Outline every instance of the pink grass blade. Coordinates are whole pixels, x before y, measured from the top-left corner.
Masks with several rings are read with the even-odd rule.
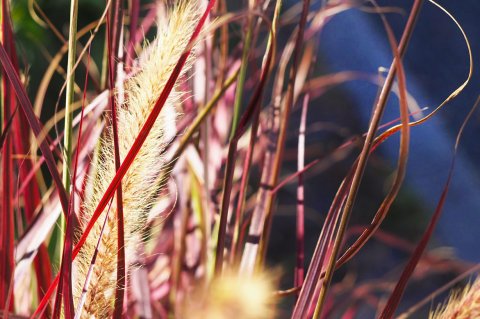
[[[304,225],[305,211],[304,200],[305,200],[303,174],[301,172],[298,176],[297,197],[296,233],[296,261],[294,277],[294,286],[299,287],[303,285],[305,268],[304,262],[305,256],[305,230]],[[299,131],[298,144],[297,167],[297,171],[302,171],[305,166],[305,140],[307,116],[309,99],[308,93],[304,98],[302,107]]]
[[[93,226],[107,205],[130,166],[134,160],[139,150],[143,144],[155,122],[178,78],[182,69],[186,62],[191,52],[192,46],[199,35],[202,28],[208,16],[214,5],[216,0],[210,0],[208,5],[195,30],[190,39],[189,44],[177,63],[164,88],[140,132],[119,168],[116,174],[99,203],[77,244],[74,248],[72,258],[74,259],[78,254]],[[43,311],[53,291],[58,283],[59,279],[57,275],[45,296],[32,316],[32,318],[38,317]],[[0,60],[2,57],[1,52],[4,47],[0,47]]]
[[[310,312],[314,298],[317,293],[316,289],[324,274],[323,272],[325,268],[325,261],[328,256],[329,250],[328,248],[332,240],[339,219],[340,213],[347,195],[351,181],[353,169],[352,169],[340,186],[334,198],[326,218],[313,255],[298,299],[293,312],[292,318],[302,318],[301,316],[303,313],[306,317]]]
[[[3,110],[3,123],[2,133],[5,137],[2,142],[1,154],[2,180],[1,178],[2,190],[2,194],[0,216],[0,310],[4,310],[6,314],[12,309],[14,301],[12,285],[14,272],[14,240],[15,236],[13,200],[13,166],[12,153],[13,149],[12,140],[12,135],[9,133],[13,118],[16,112],[16,104],[15,97],[12,86],[8,81],[4,71],[1,80],[1,95]],[[2,0],[1,5],[1,41],[11,56],[12,54],[12,38],[9,17],[8,1]]]
[[[37,277],[37,286],[38,284],[37,290],[39,299],[43,298],[52,280],[52,276],[51,263],[47,247],[45,244],[41,244],[38,249],[37,255],[34,261],[34,265]],[[48,306],[45,311],[45,315],[49,318],[52,313],[52,309]]]
[[[9,298],[10,284],[12,280],[14,269],[14,213],[12,205],[13,199],[12,200],[13,178],[11,175],[13,166],[12,159],[12,147],[11,136],[7,133],[3,144],[2,151],[1,165],[2,169],[2,192],[0,224],[0,309],[7,311],[12,308],[14,298]],[[11,108],[10,97],[10,90],[4,75],[2,78],[2,95],[4,110],[4,128],[8,130],[8,121],[11,117],[10,106]],[[10,303],[6,303],[10,299]]]
[[[219,228],[218,235],[215,258],[214,269],[214,273],[217,275],[221,275],[223,269],[224,251],[226,243],[226,234],[228,215],[228,209],[230,205],[230,199],[235,162],[236,152],[238,140],[234,138],[230,141],[227,158],[227,164],[225,170],[225,177],[222,189],[223,189],[222,204],[220,214]]]

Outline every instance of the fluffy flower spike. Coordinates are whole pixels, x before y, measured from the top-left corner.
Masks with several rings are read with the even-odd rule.
[[[120,157],[122,161],[139,133],[181,55],[187,47],[190,38],[199,20],[199,4],[197,0],[180,0],[169,12],[166,20],[159,23],[158,36],[144,51],[138,62],[138,72],[124,83],[125,102],[118,109],[117,114]],[[160,115],[132,165],[122,181],[125,227],[125,252],[127,265],[134,259],[137,244],[147,220],[148,212],[156,201],[161,185],[159,179],[166,165],[166,160],[162,155],[166,146],[175,134],[175,122],[177,115],[175,107],[182,95],[174,90],[170,95]],[[86,299],[82,311],[82,318],[110,318],[113,312],[116,279],[117,238],[116,209],[113,205],[109,213],[106,228],[103,234],[96,261],[87,290]],[[115,174],[114,153],[111,131],[106,133],[93,164],[95,174],[89,178],[84,206],[84,225],[88,222],[98,203]],[[82,295],[82,289],[101,230],[104,218],[100,217],[78,256],[75,266],[74,292],[76,305]],[[191,61],[184,67],[183,72],[187,71],[191,65]]]
[[[448,302],[444,306],[440,307],[434,312],[430,314],[429,319],[463,319],[480,318],[480,277],[478,277],[473,283],[469,285],[460,293],[456,294],[452,294]]]

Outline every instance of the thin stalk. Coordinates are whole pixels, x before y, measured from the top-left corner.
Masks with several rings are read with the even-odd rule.
[[[174,218],[175,232],[174,236],[175,240],[172,262],[171,287],[169,295],[169,299],[171,308],[171,315],[175,314],[179,309],[179,291],[181,291],[181,285],[182,269],[184,264],[186,249],[186,244],[187,230],[190,216],[192,212],[186,203],[182,203],[179,213]]]
[[[325,272],[325,277],[322,282],[317,305],[315,311],[314,318],[319,318],[321,310],[326,298],[326,293],[332,277],[336,261],[352,210],[369,156],[385,107],[388,97],[392,88],[397,70],[397,64],[401,62],[395,57],[392,63],[388,74],[379,96],[371,121],[359,159],[346,200],[339,226],[332,250],[332,254]],[[403,58],[421,8],[423,0],[415,0],[401,40],[398,49],[399,59]]]
[[[12,170],[13,166],[12,155],[12,139],[8,129],[12,113],[12,96],[11,85],[5,75],[2,75],[1,88],[1,98],[3,127],[2,131],[5,135],[1,151],[2,156],[1,160],[2,174],[2,193],[0,217],[0,310],[4,310],[5,313],[12,309],[14,299],[11,295],[11,284],[14,271],[14,211],[12,205],[12,193],[13,185]],[[5,37],[6,35],[4,31],[7,26],[7,1],[3,0],[1,10],[1,28],[2,30],[1,41],[5,46],[8,51],[10,51],[9,42]]]
[[[176,163],[180,156],[188,145],[192,137],[199,128],[208,115],[213,109],[229,87],[234,83],[239,73],[238,69],[226,80],[224,84],[220,89],[216,91],[214,95],[207,104],[200,112],[197,116],[184,134],[180,137],[179,145],[174,154],[165,171],[171,171]]]
[[[63,251],[61,271],[63,286],[64,312],[65,318],[73,318],[75,315],[72,290],[72,265],[71,261],[72,257],[73,237],[74,226],[73,224],[75,212],[75,190],[77,177],[79,157],[81,149],[81,145],[83,126],[83,122],[85,107],[86,95],[88,83],[88,73],[91,57],[89,49],[87,64],[87,74],[86,72],[81,108],[80,121],[78,130],[77,145],[75,156],[75,161],[73,169],[72,184],[70,195],[69,209],[66,224],[65,243]],[[57,301],[54,303],[60,305],[62,296],[57,294]],[[56,314],[54,311],[54,318]]]
[[[78,0],[71,0],[69,36],[68,48],[67,69],[66,98],[65,108],[66,112],[65,118],[64,139],[64,158],[63,173],[62,177],[65,188],[69,190],[70,182],[70,178],[69,165],[71,161],[72,151],[72,124],[73,116],[72,111],[74,96],[75,75],[74,68],[76,57],[76,39],[77,29],[78,7]],[[63,218],[63,223],[65,222]]]
[[[101,66],[100,85],[101,90],[105,90],[107,88],[108,74],[108,39],[109,38],[105,37],[104,44],[104,48],[102,57]]]
[[[228,45],[229,41],[228,32],[228,24],[223,24],[220,29],[219,42],[218,47],[219,45],[220,58],[219,58],[217,79],[216,82],[216,87],[219,88],[221,87],[225,78],[227,68],[228,60]],[[218,2],[217,10],[217,14],[220,16],[226,15],[227,11],[226,4],[226,0]]]
[[[78,7],[78,0],[71,0],[70,5],[70,15],[69,38],[68,47],[67,70],[66,91],[64,131],[64,156],[62,176],[62,181],[64,186],[67,191],[70,189],[71,180],[70,173],[70,166],[73,146],[72,143],[72,135],[73,131],[72,126],[75,77],[74,67],[76,58],[76,45],[77,29]],[[63,236],[59,235],[56,245],[53,263],[60,263],[62,248],[64,244]],[[64,231],[66,226],[66,220],[64,215],[60,215],[55,232],[59,233]]]
[[[250,142],[244,162],[242,178],[239,191],[233,235],[231,249],[231,254],[230,258],[233,263],[241,264],[241,248],[244,242],[245,233],[242,229],[245,204],[248,184],[254,151],[256,143],[255,142],[257,138],[258,129],[260,122],[260,110],[257,110],[252,124],[250,135]],[[275,45],[274,41],[275,41],[277,29],[277,24],[280,13],[281,5],[281,0],[277,0],[275,6],[272,22],[271,32],[268,37],[267,48]],[[260,28],[260,23],[257,23],[256,29]],[[275,55],[275,50],[273,50],[273,55]]]
[[[295,43],[293,54],[292,65],[287,90],[286,100],[284,102],[279,134],[277,142],[277,146],[278,150],[275,156],[272,179],[270,185],[276,185],[280,171],[284,151],[288,125],[291,111],[293,107],[294,100],[295,86],[303,42],[304,33],[310,4],[310,0],[304,0],[303,3],[302,12],[299,24],[299,31]],[[259,261],[262,261],[266,252],[266,248],[270,230],[271,218],[271,213],[275,195],[267,196],[266,210],[267,216],[267,222],[262,237],[266,239],[261,242],[260,251],[260,257]]]
[[[251,15],[248,15],[247,20],[247,29],[243,47],[242,57],[240,71],[237,82],[235,96],[234,105],[233,116],[230,134],[230,141],[232,141],[239,123],[244,93],[244,87],[248,65],[248,61],[250,50],[252,38],[253,22]],[[254,4],[252,0],[249,0],[249,10],[253,10]]]
[[[126,55],[125,60],[126,58],[125,66],[127,70],[129,70],[134,60],[134,54],[136,42],[136,33],[139,16],[140,10],[140,0],[130,0],[130,11],[129,34],[129,38]]]
[[[276,148],[270,171],[271,173],[265,184],[265,188],[272,188],[276,185],[282,161],[285,146],[286,134],[289,119],[294,100],[294,91],[301,50],[303,43],[303,36],[309,10],[310,0],[304,0],[302,10],[298,31],[293,52],[292,66],[291,66],[286,96],[284,100],[279,132],[277,139],[274,143]],[[274,204],[275,194],[267,192],[265,198],[256,206],[260,209],[255,212],[252,218],[252,224],[250,228],[250,234],[257,235],[261,237],[260,243],[251,244],[245,247],[244,253],[241,266],[242,271],[253,272],[255,265],[261,265],[266,249],[269,233],[271,218],[271,212]]]
[[[258,243],[244,242],[243,238],[245,238],[246,228],[249,224],[248,236],[252,238],[259,238],[261,229],[263,229],[264,221],[263,210],[264,212],[263,199],[267,191],[267,189],[269,172],[271,159],[273,155],[271,150],[275,147],[274,142],[269,142],[263,161],[264,161],[262,172],[260,189],[257,193],[257,203],[259,203],[255,208],[252,214],[251,221],[248,223],[243,223],[238,241],[244,246],[243,252],[240,263],[240,272],[253,271],[254,260],[258,250]],[[276,36],[278,21],[282,4],[282,0],[277,0],[275,6],[272,24],[272,32],[269,40],[268,45],[275,45],[274,40]],[[280,98],[281,90],[278,91],[274,89],[274,94],[277,98],[275,100],[274,105],[270,110],[271,113],[268,120],[267,129],[274,133],[273,124],[274,120],[272,119],[277,117],[277,110],[276,106],[277,102]],[[283,71],[277,71],[277,78],[283,78]],[[280,63],[279,70],[282,70],[282,63]],[[283,57],[285,53],[286,48],[281,56]]]
[[[114,153],[115,169],[118,170],[120,166],[120,156],[118,136],[117,111],[117,101],[115,97],[115,82],[118,75],[116,73],[118,64],[120,60],[120,50],[119,52],[123,14],[122,0],[114,0],[110,9],[110,18],[107,16],[107,26],[108,74],[109,102],[111,113],[112,132],[114,145]],[[122,188],[122,183],[120,182],[117,189],[116,198],[116,216],[118,232],[117,233],[117,272],[115,296],[115,304],[113,318],[122,318],[123,305],[125,294],[125,281],[126,275],[125,252],[124,227],[123,199]],[[120,89],[118,95],[123,94]]]
[[[25,116],[21,111],[16,116],[16,112],[19,106],[16,102],[15,93],[11,92],[12,98],[16,105],[12,105],[15,109],[12,115],[13,123],[12,127],[13,139],[13,153],[25,155],[29,153],[30,147],[29,139],[30,137],[30,130],[24,129],[29,126]],[[34,260],[34,266],[37,282],[37,296],[42,299],[45,290],[47,290],[51,280],[51,264],[46,245],[42,243]],[[25,184],[26,186],[24,190],[23,197],[24,207],[23,214],[28,225],[31,223],[34,217],[36,208],[41,203],[38,180],[33,179]],[[14,66],[16,72],[19,73],[18,58],[15,48],[10,9],[5,1],[6,7],[2,16],[4,38],[9,40],[9,54]],[[34,164],[33,160],[26,158],[18,168],[18,172],[20,180],[25,181],[30,172],[33,168]],[[51,311],[47,308],[46,316],[51,317]],[[22,219],[17,217],[18,223],[21,223]],[[18,200],[18,188],[17,193],[14,198]],[[23,210],[18,210],[19,216]],[[23,231],[17,233],[24,233]]]
[[[241,236],[241,230],[244,214],[245,203],[247,194],[247,190],[254,150],[255,142],[257,138],[257,134],[260,120],[260,113],[258,110],[254,118],[250,134],[250,140],[243,166],[242,176],[235,215],[230,253],[230,260],[232,264],[240,261],[237,255],[243,242],[243,236]]]
[[[305,211],[304,200],[305,196],[304,191],[304,180],[303,173],[298,174],[297,201],[296,230],[296,260],[294,282],[294,287],[299,287],[303,284],[305,268],[304,264],[305,256],[305,244],[304,240],[305,232],[304,225],[305,221],[304,219]],[[297,164],[297,169],[300,173],[305,167],[305,148],[307,113],[308,111],[309,95],[308,93],[304,98],[301,115],[301,120],[299,130]]]
[[[223,262],[225,243],[225,236],[227,225],[227,215],[226,213],[230,204],[231,187],[233,182],[231,176],[233,176],[234,171],[235,167],[235,160],[237,149],[238,137],[234,136],[234,138],[230,143],[226,164],[225,175],[224,183],[222,189],[224,190],[222,200],[221,213],[219,225],[218,238],[216,249],[214,269],[214,273],[217,275],[221,275],[223,268]]]
[[[195,174],[192,174],[191,183],[192,210],[192,214],[195,219],[195,221],[198,225],[201,234],[196,235],[197,239],[200,243],[200,258],[199,263],[204,266],[206,271],[204,277],[200,281],[204,287],[211,280],[211,273],[207,270],[211,269],[209,266],[211,262],[209,259],[211,255],[209,252],[209,241],[211,237],[210,232],[211,234],[210,227],[211,223],[210,219],[209,211],[204,209],[203,201],[202,196],[202,185]]]
[[[207,119],[202,125],[200,135],[202,139],[203,149],[202,159],[204,174],[204,186],[202,190],[205,201],[203,202],[205,212],[212,212],[210,201],[211,195],[210,168],[211,168],[210,161],[210,148],[211,134],[210,123]],[[202,102],[202,108],[209,101],[211,93],[210,92],[212,73],[211,71],[212,67],[212,44],[210,39],[206,39],[203,45],[203,55],[205,67],[205,78],[203,90],[204,90],[204,99]],[[212,214],[210,214],[207,218],[212,219]]]
[[[274,56],[276,41],[274,26],[264,19],[263,21],[268,24],[270,32],[270,39],[268,42],[265,55],[262,64],[262,69],[259,83],[255,90],[253,95],[245,111],[240,120],[234,135],[230,142],[229,147],[226,167],[222,190],[223,190],[222,201],[218,226],[219,231],[217,237],[217,242],[215,260],[215,273],[220,276],[222,272],[225,243],[227,221],[228,217],[228,210],[232,188],[233,180],[233,176],[235,168],[235,158],[237,151],[237,145],[240,138],[246,131],[250,123],[255,116],[260,111],[261,103],[266,83],[270,73]]]

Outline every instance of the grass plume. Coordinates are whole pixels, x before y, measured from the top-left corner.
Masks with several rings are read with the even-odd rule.
[[[455,319],[480,318],[480,276],[473,283],[468,285],[459,293],[453,293],[445,305],[438,307],[438,309],[430,314],[429,319]]]
[[[125,82],[125,103],[118,108],[117,113],[120,155],[122,161],[128,152],[167,81],[179,58],[186,48],[190,37],[198,21],[197,1],[180,1],[170,12],[166,21],[160,23],[157,39],[150,44],[139,59],[137,72]],[[181,94],[173,91],[144,144],[122,182],[123,192],[123,203],[125,218],[125,248],[127,265],[135,256],[136,246],[147,218],[147,214],[154,202],[161,187],[160,175],[166,164],[166,159],[161,155],[166,146],[174,135],[177,112],[175,106],[178,102]],[[116,258],[117,254],[116,239],[115,205],[113,205],[109,214],[106,228],[102,238],[87,294],[82,316],[104,318],[112,315],[115,288]],[[85,218],[82,222],[87,223],[101,198],[115,174],[114,151],[111,131],[107,130],[102,142],[102,147],[94,164],[96,174],[89,178],[90,187],[84,205]],[[79,300],[92,257],[102,225],[100,218],[80,253],[75,264],[77,271],[75,282],[75,299]]]

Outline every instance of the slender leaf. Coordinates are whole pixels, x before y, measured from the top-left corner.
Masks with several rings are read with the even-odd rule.
[[[387,319],[392,318],[399,304],[407,284],[424,252],[427,245],[434,231],[442,212],[448,193],[455,166],[455,161],[458,149],[463,132],[468,122],[471,118],[480,103],[480,95],[475,104],[470,111],[463,123],[458,133],[454,147],[454,152],[447,179],[436,208],[422,237],[415,249],[401,275],[379,318],[382,319]]]
[[[3,44],[0,44],[0,61],[5,72],[5,73],[13,86],[22,110],[27,118],[28,122],[34,133],[38,137],[42,131],[41,125],[38,119],[33,112],[33,108],[22,84],[15,70]],[[68,197],[62,183],[60,175],[57,170],[56,164],[52,153],[46,141],[42,140],[40,143],[40,148],[45,159],[46,163],[57,189],[64,214],[67,214],[68,210]]]

